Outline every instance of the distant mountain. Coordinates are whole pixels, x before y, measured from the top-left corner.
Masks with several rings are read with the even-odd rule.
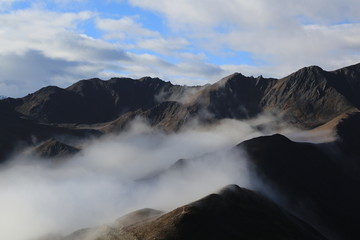
[[[0,95],[0,100],[7,98],[8,97],[4,96]]]
[[[259,195],[255,192],[241,188],[236,185],[231,185],[224,188],[218,193],[214,193],[199,200],[164,214],[158,211],[146,209],[128,215],[109,225],[91,229],[85,229],[75,232],[61,240],[75,240],[86,239],[90,240],[94,239],[101,240],[109,239],[142,240],[158,239],[175,240],[185,239],[190,240],[217,240],[222,239],[226,240],[241,239],[284,239],[325,240],[326,238],[321,235],[308,225],[277,206],[269,200]]]
[[[238,73],[229,76],[214,84],[196,87],[179,86],[154,78],[147,77],[136,80],[125,78],[115,78],[105,81],[98,79],[82,80],[65,89],[50,86],[43,88],[38,91],[23,98],[8,100],[8,106],[15,112],[29,119],[42,123],[61,124],[59,123],[86,124],[102,123],[112,121],[128,113],[146,116],[145,112],[169,101],[180,102],[182,111],[186,110],[189,116],[196,116],[206,121],[227,118],[243,119],[253,117],[262,112],[276,112],[284,114],[286,119],[290,122],[306,128],[310,128],[320,125],[349,110],[360,107],[360,98],[357,93],[360,89],[360,64],[331,72],[327,72],[315,66],[304,68],[282,79],[271,79],[246,77]],[[179,121],[177,112],[167,118],[174,116],[174,121]],[[156,117],[149,115],[149,120],[157,123]],[[158,111],[167,108],[161,107]]]
[[[0,117],[0,163],[6,160],[11,154],[14,149],[19,150],[28,146],[36,146],[42,142],[59,137],[60,139],[67,138],[71,139],[71,142],[82,139],[87,139],[100,136],[102,133],[95,129],[62,127],[58,126],[40,124],[34,121],[20,117],[17,113],[7,112],[5,109]],[[9,99],[0,101],[0,106],[3,101],[5,102]]]
[[[96,135],[123,130],[133,119],[140,117],[146,120],[152,127],[167,131],[175,131],[195,117],[200,123],[213,123],[224,118],[241,119],[246,119],[254,117],[262,113],[275,113],[287,122],[301,128],[311,129],[341,118],[346,113],[359,111],[360,103],[360,63],[336,71],[328,72],[316,66],[308,67],[302,69],[281,79],[257,77],[246,77],[239,73],[232,74],[211,85],[197,86],[192,87],[175,85],[156,78],[145,77],[137,80],[126,78],[113,78],[107,81],[97,79],[82,80],[65,89],[53,86],[46,87],[25,97],[16,99],[10,98],[0,100],[1,121],[4,135],[11,135],[11,143],[4,137],[0,137],[0,162],[13,148],[14,142],[19,141],[25,144],[35,144],[48,139],[63,131],[75,133],[81,131],[91,132]],[[25,127],[14,123],[26,122]],[[45,134],[38,129],[48,128]],[[15,129],[24,129],[21,133]]]
[[[9,104],[14,111],[29,119],[39,122],[57,124],[62,123],[85,124],[101,123],[113,120],[126,113],[138,110],[146,110],[158,104],[156,97],[161,94],[173,94],[184,91],[187,87],[176,86],[156,78],[147,77],[136,80],[125,78],[116,78],[105,81],[98,79],[83,80],[76,83],[69,87],[64,89],[53,86],[43,88],[38,91],[23,98],[11,100]]]

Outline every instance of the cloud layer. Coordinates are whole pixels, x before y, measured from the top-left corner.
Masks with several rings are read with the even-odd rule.
[[[12,240],[29,239],[52,233],[59,233],[66,234],[77,229],[111,222],[124,214],[137,209],[148,207],[167,211],[202,197],[228,184],[236,183],[244,187],[251,187],[250,177],[246,162],[242,160],[242,156],[229,153],[225,151],[246,138],[258,135],[249,124],[235,121],[226,121],[212,129],[194,128],[170,135],[154,132],[141,122],[136,122],[129,131],[118,136],[109,136],[89,143],[84,143],[85,148],[82,153],[65,162],[55,165],[46,161],[22,155],[17,156],[10,165],[0,168],[0,224],[3,228],[0,232],[0,238]],[[168,168],[180,158],[199,158],[181,171],[169,171],[156,180],[146,180],[138,181]],[[210,152],[217,152],[211,155],[203,155]]]

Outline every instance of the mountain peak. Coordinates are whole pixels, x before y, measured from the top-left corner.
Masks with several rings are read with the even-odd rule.
[[[303,78],[312,78],[316,76],[323,75],[323,74],[325,71],[321,68],[317,66],[314,65],[312,66],[305,67],[297,71],[290,75],[290,77]]]
[[[222,86],[229,82],[233,81],[237,81],[241,79],[241,78],[245,78],[247,77],[243,75],[240,73],[236,72],[232,74],[225,77],[221,79],[212,85],[215,86]]]

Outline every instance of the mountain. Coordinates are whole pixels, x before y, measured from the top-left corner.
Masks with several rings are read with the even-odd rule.
[[[328,121],[342,113],[360,106],[360,99],[356,93],[360,90],[359,76],[360,76],[359,64],[331,72],[327,72],[316,66],[304,68],[282,79],[273,79],[247,77],[237,73],[229,76],[212,85],[193,87],[174,85],[156,78],[145,77],[137,80],[126,78],[113,78],[107,81],[96,79],[82,80],[65,89],[52,86],[43,88],[38,91],[23,98],[8,100],[7,107],[24,117],[41,123],[62,124],[68,123],[77,124],[86,124],[103,123],[115,120],[127,113],[135,112],[139,114],[149,110],[164,102],[173,101],[179,102],[189,112],[194,112],[201,118],[209,120],[228,118],[242,119],[252,117],[264,111],[277,111],[285,114],[287,119],[302,126],[310,128]],[[200,115],[202,110],[210,113],[205,116]],[[5,106],[0,106],[2,111]]]
[[[351,76],[346,74],[339,75],[340,70],[332,72],[327,72],[316,66],[312,66],[300,70],[284,78],[277,81],[265,95],[262,100],[263,108],[271,110],[278,109],[284,114],[285,119],[300,126],[308,128],[312,128],[327,122],[339,115],[352,109],[358,107],[356,101],[351,101],[352,91],[346,87]],[[355,73],[360,76],[360,71]]]
[[[282,117],[287,122],[301,128],[311,129],[333,121],[350,112],[356,112],[360,106],[360,98],[357,94],[360,90],[360,64],[329,72],[315,66],[304,68],[284,78],[280,79],[257,77],[246,77],[239,73],[232,74],[211,85],[197,86],[192,87],[175,85],[156,78],[145,77],[137,80],[126,78],[113,78],[107,81],[96,79],[82,80],[64,89],[53,86],[45,87],[22,98],[7,98],[0,101],[0,121],[3,134],[0,138],[0,163],[19,145],[36,144],[61,134],[98,136],[102,134],[117,131],[121,131],[135,118],[145,119],[152,127],[167,131],[175,131],[188,122],[195,118],[201,123],[209,124],[225,118],[238,119],[246,119],[254,117],[262,113],[272,113]]]
[[[29,146],[35,146],[42,142],[55,138],[64,139],[62,138],[70,139],[69,142],[75,142],[81,139],[87,139],[99,137],[102,133],[95,129],[79,128],[73,128],[42,124],[19,116],[18,114],[11,112],[3,111],[0,117],[0,163],[11,157],[11,153],[16,150],[19,151]],[[7,101],[8,99],[0,101],[0,104]]]
[[[236,185],[229,185],[218,192],[207,196],[199,200],[176,209],[167,213],[162,213],[158,211],[147,209],[141,210],[123,217],[110,225],[97,228],[79,230],[61,240],[67,240],[94,239],[101,240],[110,239],[139,240],[161,239],[172,240],[189,239],[203,240],[222,239],[226,240],[241,239],[290,239],[323,240],[327,239],[317,232],[311,227],[302,221],[277,206],[269,200],[254,192],[240,187]]]
[[[287,138],[278,134],[271,136],[267,136],[251,139],[240,144],[236,147],[241,151],[245,149],[252,164],[263,181],[287,200],[289,207],[293,213],[319,229],[323,233],[333,239],[356,239],[360,238],[358,227],[360,223],[360,192],[356,189],[360,189],[360,168],[352,168],[354,162],[343,154],[338,144],[334,143],[323,144],[319,145],[307,143],[299,143],[291,141]],[[360,160],[360,155],[356,155],[356,159]],[[353,172],[348,171],[350,166]]]
[[[45,142],[36,147],[32,152],[33,154],[42,158],[65,158],[73,155],[79,152],[81,150],[77,148],[69,145],[68,145],[57,140],[52,138],[53,139],[48,140]]]
[[[69,87],[64,89],[53,86],[43,88],[38,91],[23,98],[14,100],[10,103],[13,110],[29,119],[43,123],[50,123],[57,124],[61,123],[84,124],[89,124],[107,122],[113,120],[126,113],[138,110],[145,110],[155,106],[157,102],[155,97],[160,94],[165,95],[169,93],[174,94],[187,88],[182,88],[156,78],[146,77],[136,80],[125,78],[115,78],[105,81],[98,79],[83,80],[76,83]]]

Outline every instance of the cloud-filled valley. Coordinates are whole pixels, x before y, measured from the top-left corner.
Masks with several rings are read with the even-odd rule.
[[[25,154],[17,156],[8,164],[1,168],[1,224],[5,228],[1,233],[1,238],[8,239],[26,239],[49,233],[69,233],[77,229],[110,222],[124,214],[134,210],[146,207],[167,211],[186,203],[195,200],[228,184],[236,183],[244,187],[251,187],[250,174],[245,160],[240,161],[227,151],[238,143],[250,137],[258,136],[259,132],[255,131],[248,123],[231,120],[209,129],[194,128],[167,135],[159,132],[154,132],[142,122],[134,123],[132,130],[119,135],[109,136],[90,142],[85,142],[81,153],[59,163],[43,159],[35,159]],[[195,162],[181,171],[175,170],[164,173],[158,180],[150,177],[165,170],[182,158],[190,159],[195,158],[204,159]]]

